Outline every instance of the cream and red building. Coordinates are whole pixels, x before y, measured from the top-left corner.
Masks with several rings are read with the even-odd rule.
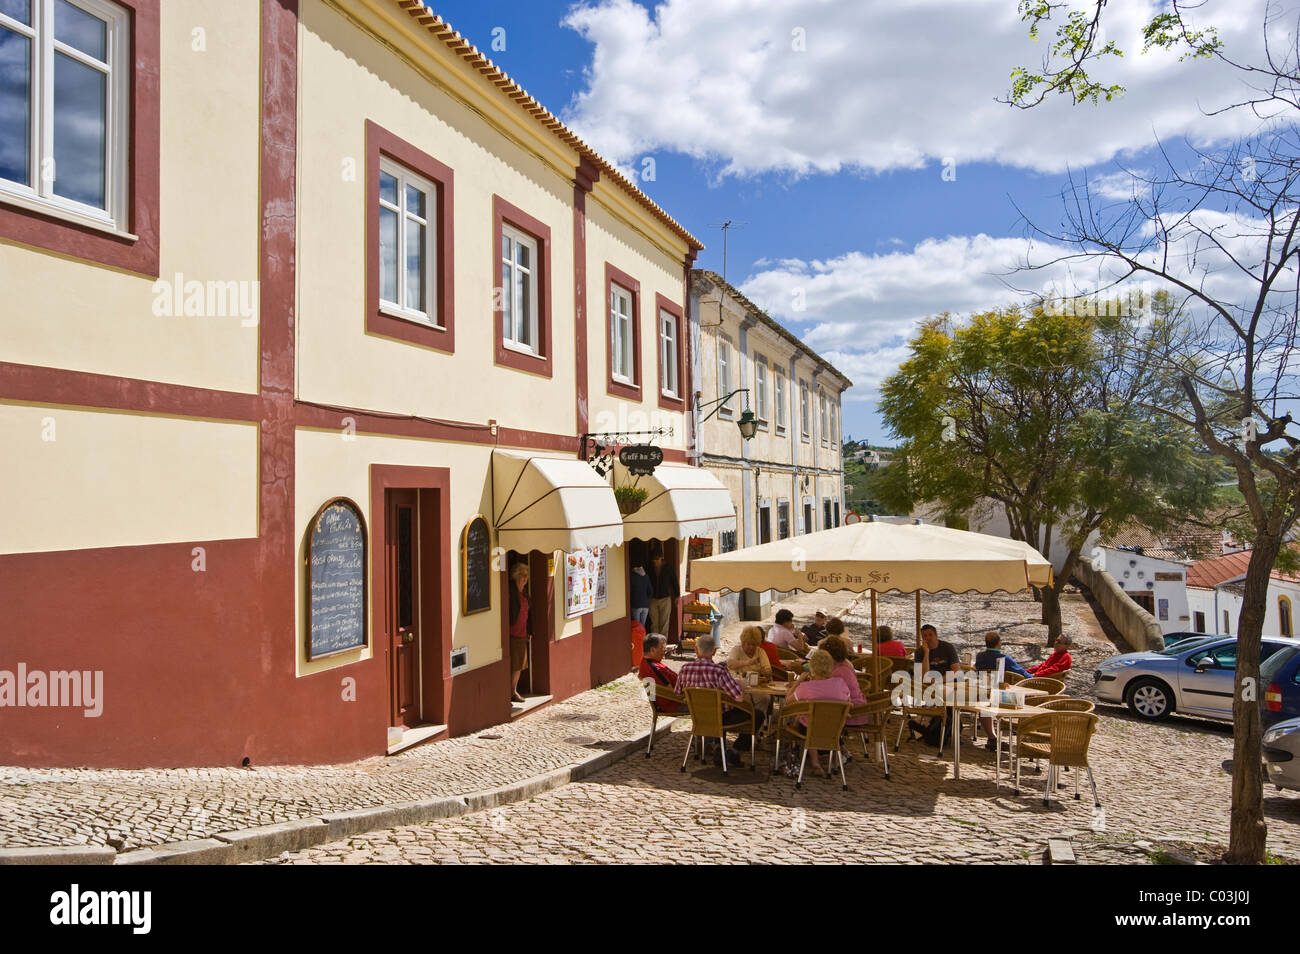
[[[844,480],[841,443],[842,397],[853,382],[715,272],[695,269],[691,283],[692,312],[698,323],[698,345],[694,348],[698,429],[698,461],[721,481],[730,494],[737,518],[736,528],[713,534],[715,553],[835,527],[843,523]],[[754,437],[745,440],[737,425],[747,408],[757,417]],[[759,599],[747,615],[766,616],[765,600]]]
[[[132,766],[341,761],[510,720],[505,569],[513,553],[530,564],[533,636],[529,677],[534,694],[560,699],[629,670],[627,538],[660,538],[685,578],[683,537],[720,526],[687,466],[693,383],[688,285],[699,242],[443,22],[412,0],[77,0],[71,21],[48,0],[34,0],[26,21],[0,15],[3,38],[31,49],[28,138],[0,164],[0,431],[7,456],[0,483],[10,507],[0,533],[0,671],[102,673],[102,712],[0,699],[0,764]],[[665,458],[638,526],[622,526],[610,488],[589,465],[583,435],[630,435],[652,430]],[[607,545],[604,607],[570,617],[563,603],[565,553]],[[491,572],[468,613],[460,542],[480,514],[487,524]],[[317,585],[338,587],[336,643],[315,631]],[[364,569],[352,580],[347,555],[354,530]],[[58,90],[81,83],[76,117]],[[323,584],[327,555],[342,556],[340,575]]]

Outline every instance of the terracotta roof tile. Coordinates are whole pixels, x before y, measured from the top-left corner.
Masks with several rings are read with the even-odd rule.
[[[601,176],[615,183],[679,237],[693,250],[703,250],[703,244],[564,124],[517,83],[501,70],[441,18],[427,9],[420,0],[391,0],[397,7],[406,11],[410,16],[518,103],[540,123],[599,170]]]

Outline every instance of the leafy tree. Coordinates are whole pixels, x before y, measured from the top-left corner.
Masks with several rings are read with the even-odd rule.
[[[1095,532],[1108,533],[1134,518],[1157,530],[1207,506],[1213,494],[1213,469],[1191,452],[1190,432],[1177,422],[1139,410],[1147,386],[1127,373],[1122,347],[1139,326],[1132,317],[1058,309],[1040,305],[1028,310],[1013,308],[980,313],[958,326],[947,314],[926,321],[910,343],[910,356],[882,386],[881,412],[888,426],[903,442],[895,463],[880,474],[874,486],[886,507],[909,513],[922,503],[942,508],[951,524],[990,502],[1004,510],[1012,536],[1049,555],[1055,541],[1063,542],[1067,556],[1052,586],[1039,591],[1050,640],[1061,632],[1060,591],[1070,579],[1087,541]]]
[[[1267,120],[1255,135],[1212,150],[1192,150],[1197,161],[1187,170],[1163,152],[1165,172],[1134,178],[1133,198],[1118,205],[1098,204],[1085,185],[1072,180],[1064,195],[1066,215],[1060,228],[1031,230],[1072,250],[1057,262],[1086,260],[1111,267],[1116,282],[1137,276],[1156,280],[1177,297],[1177,305],[1147,363],[1133,362],[1133,377],[1158,382],[1144,405],[1193,431],[1204,446],[1232,470],[1247,518],[1242,531],[1252,545],[1238,624],[1231,831],[1227,861],[1256,864],[1264,862],[1266,830],[1262,809],[1258,660],[1271,569],[1295,558],[1284,546],[1300,518],[1300,435],[1286,406],[1300,399],[1300,376],[1295,359],[1300,277],[1300,139],[1300,29],[1279,20],[1295,14],[1271,3],[1264,17],[1264,59],[1255,63],[1232,59],[1211,27],[1198,28],[1187,14],[1198,5],[1170,0],[1144,30],[1145,45],[1180,50],[1185,58],[1213,57],[1233,67],[1252,92],[1219,112],[1246,109]],[[1068,14],[1040,71],[1014,71],[1010,102],[1029,109],[1054,93],[1070,95],[1075,104],[1119,91],[1096,82],[1088,72],[1120,50],[1097,45],[1107,0],[1098,0],[1081,18]],[[1035,0],[1019,4],[1033,34],[1066,5]]]

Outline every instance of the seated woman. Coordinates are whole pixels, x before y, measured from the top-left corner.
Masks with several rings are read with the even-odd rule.
[[[828,635],[819,644],[819,648],[825,650],[834,660],[832,677],[841,680],[849,690],[849,702],[855,706],[865,704],[865,697],[862,692],[856,673],[849,659],[850,651],[847,639],[840,635]],[[846,725],[865,725],[870,717],[864,715],[848,719]]]
[[[835,661],[827,650],[819,648],[811,653],[808,664],[809,672],[799,677],[791,692],[796,701],[830,700],[850,703],[850,693],[844,682],[833,675]],[[814,770],[821,771],[819,754],[815,751],[809,752]],[[799,716],[800,725],[807,726],[807,716]]]
[[[882,624],[877,631],[877,640],[876,653],[882,655],[896,657],[904,657],[908,654],[906,647],[902,641],[895,638],[890,627]]]
[[[772,667],[769,657],[762,647],[764,641],[762,631],[756,626],[748,626],[742,631],[739,644],[734,648],[727,660],[726,666],[734,675],[741,676],[751,672],[756,672],[764,679],[772,679]]]

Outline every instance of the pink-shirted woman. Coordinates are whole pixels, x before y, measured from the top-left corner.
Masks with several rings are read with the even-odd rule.
[[[824,700],[850,702],[850,692],[843,680],[833,675],[835,661],[828,651],[818,648],[808,657],[809,672],[799,677],[791,691],[796,701],[813,701]],[[819,754],[815,750],[809,752],[814,770],[821,771]],[[807,726],[807,716],[799,716],[800,725]]]

